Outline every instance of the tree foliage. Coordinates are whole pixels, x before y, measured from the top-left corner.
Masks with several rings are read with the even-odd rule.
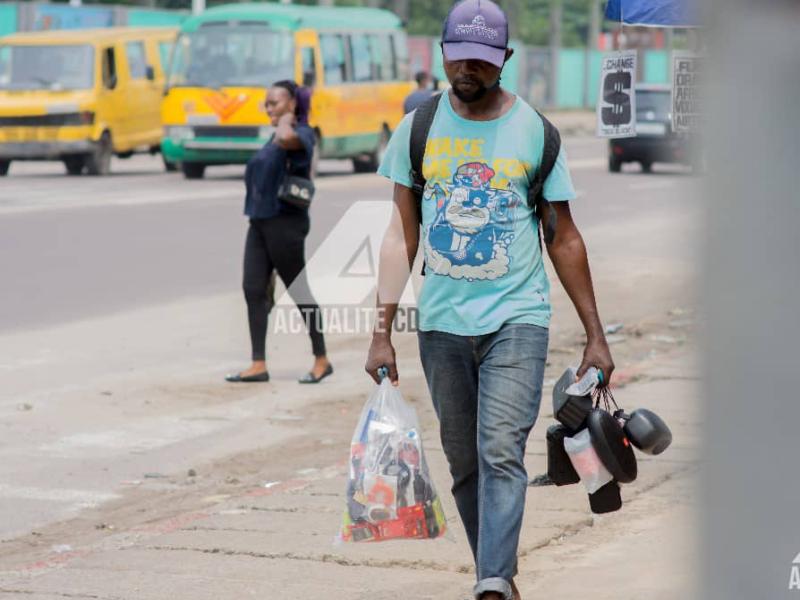
[[[413,35],[440,36],[444,19],[454,0],[333,0],[336,6],[377,6],[400,13],[404,5],[408,6],[408,32]],[[536,45],[547,45],[549,41],[550,23],[550,0],[498,0],[499,4],[511,15],[515,15],[512,25],[512,34],[527,44]],[[561,0],[563,8],[562,25],[562,46],[584,46],[589,26],[589,9],[591,0]],[[191,0],[85,0],[86,4],[107,4],[130,5],[175,9],[191,9]],[[229,3],[236,0],[207,0],[207,6]],[[295,4],[315,5],[320,0],[293,0]],[[65,2],[68,0],[50,0],[58,2]]]

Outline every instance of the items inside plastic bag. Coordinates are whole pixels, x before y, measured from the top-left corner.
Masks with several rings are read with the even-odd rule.
[[[584,429],[572,437],[564,438],[564,447],[575,469],[589,494],[593,494],[606,484],[613,480],[613,476],[603,464],[592,444],[589,429]]]
[[[445,533],[446,521],[440,500],[433,485],[424,455],[416,412],[385,377],[365,404],[351,442],[347,503],[340,535],[341,541],[380,541],[392,539],[414,539],[437,538]]]

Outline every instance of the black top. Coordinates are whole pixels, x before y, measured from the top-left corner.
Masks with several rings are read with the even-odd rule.
[[[297,150],[286,150],[271,140],[248,161],[245,173],[246,196],[244,214],[250,218],[261,219],[271,218],[281,213],[303,213],[307,210],[281,203],[278,197],[278,190],[287,172],[287,161],[291,175],[310,178],[311,163],[315,144],[315,136],[313,131],[307,124],[298,124],[294,127],[303,147]]]
[[[427,99],[434,95],[435,91],[428,89],[417,89],[407,96],[404,101],[404,113],[407,114],[413,111]]]

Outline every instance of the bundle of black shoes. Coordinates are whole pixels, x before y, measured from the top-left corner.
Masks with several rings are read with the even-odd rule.
[[[569,368],[554,386],[553,395],[554,416],[558,422],[547,429],[547,475],[536,478],[531,485],[554,485],[561,486],[579,483],[581,479],[564,445],[564,439],[572,437],[588,428],[592,446],[598,457],[613,479],[589,495],[591,511],[600,514],[619,510],[622,505],[620,485],[633,482],[638,475],[637,463],[633,447],[649,455],[658,455],[665,451],[672,441],[672,434],[663,420],[650,410],[640,408],[629,415],[620,409],[607,386],[594,388],[585,396],[572,396],[567,391],[575,381],[575,371]]]

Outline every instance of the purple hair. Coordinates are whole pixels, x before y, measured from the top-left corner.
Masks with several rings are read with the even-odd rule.
[[[294,81],[286,80],[282,80],[274,83],[272,87],[280,87],[286,90],[289,94],[296,102],[295,115],[298,123],[303,124],[308,124],[312,92],[309,88],[297,85]]]

